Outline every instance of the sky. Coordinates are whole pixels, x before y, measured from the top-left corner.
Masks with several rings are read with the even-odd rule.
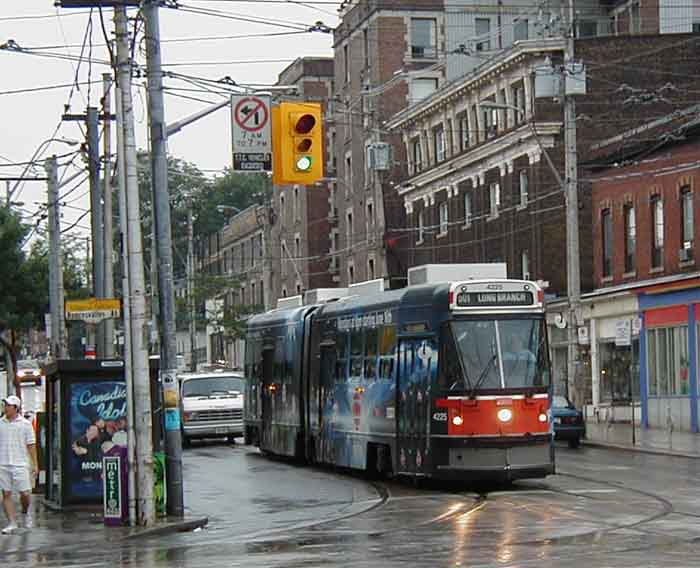
[[[0,176],[22,175],[25,165],[9,165],[30,161],[41,145],[38,159],[53,154],[59,155],[59,176],[67,179],[83,165],[79,158],[69,165],[72,156],[60,157],[78,148],[62,142],[43,143],[53,136],[69,100],[71,114],[84,113],[88,104],[98,106],[102,93],[101,75],[110,71],[108,65],[102,64],[108,57],[98,11],[94,9],[91,33],[86,33],[90,19],[89,10],[56,8],[51,0],[1,0],[0,5],[0,45],[12,40],[23,49],[36,48],[37,56],[0,49]],[[332,35],[318,32],[268,35],[292,32],[320,21],[331,27],[337,25],[338,2],[323,0],[308,3],[285,0],[181,0],[179,9],[160,9],[163,69],[191,78],[216,80],[229,76],[237,83],[263,86],[275,83],[280,72],[298,56],[332,56]],[[167,141],[169,153],[194,164],[211,176],[231,164],[230,110],[223,109],[187,127]],[[221,95],[183,90],[201,90],[200,86],[182,79],[167,78],[166,87],[178,89],[165,97],[166,122],[171,123],[207,107],[207,102],[185,100],[182,96],[217,102],[222,100]],[[89,234],[89,214],[79,221],[89,203],[87,181],[79,185],[81,177],[61,189],[63,195],[72,190],[62,211],[62,228],[77,223],[70,234]],[[16,206],[30,223],[36,221],[36,214],[47,195],[45,182],[27,182],[14,192],[12,200],[25,204]],[[135,78],[134,94],[138,146],[145,148],[147,125],[144,78]],[[72,141],[84,141],[79,123],[63,121],[55,137]],[[92,65],[55,57],[77,58],[86,37],[85,57],[92,50]],[[105,28],[111,37],[113,27],[111,9],[104,9]],[[25,175],[44,176],[42,164]],[[267,25],[252,20],[262,19],[275,20],[277,25]],[[223,39],[199,39],[213,36],[249,36]],[[58,89],[26,91],[60,84]],[[5,198],[5,182],[0,182],[0,195]],[[217,11],[217,15],[197,13],[202,10]],[[77,77],[77,83],[100,82],[70,87]],[[146,64],[141,54],[138,62]],[[113,148],[117,142],[113,131]]]

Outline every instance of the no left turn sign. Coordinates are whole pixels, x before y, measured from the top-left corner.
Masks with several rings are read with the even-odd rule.
[[[234,170],[242,172],[271,171],[272,161],[270,111],[270,97],[257,95],[234,95],[231,102],[232,123],[233,157]]]

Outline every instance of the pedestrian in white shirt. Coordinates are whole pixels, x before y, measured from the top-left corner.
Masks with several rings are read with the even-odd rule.
[[[18,527],[15,506],[13,500],[13,493],[19,493],[24,519],[24,528],[31,528],[33,524],[30,507],[30,497],[34,478],[38,470],[35,435],[32,424],[20,414],[21,401],[19,397],[12,395],[3,399],[4,409],[4,415],[0,420],[0,487],[3,499],[3,508],[9,523],[0,533],[5,534],[10,534]]]

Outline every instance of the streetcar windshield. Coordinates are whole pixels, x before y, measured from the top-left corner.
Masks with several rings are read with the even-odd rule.
[[[445,340],[452,343],[461,366],[454,364],[445,367],[449,376],[443,377],[442,384],[451,390],[483,390],[540,387],[549,385],[549,362],[547,353],[545,321],[541,318],[518,318],[520,319],[474,320],[455,320],[450,325],[450,330]]]

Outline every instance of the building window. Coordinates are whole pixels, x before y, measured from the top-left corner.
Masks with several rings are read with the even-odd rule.
[[[295,185],[294,189],[293,200],[293,219],[296,221],[300,219],[300,213],[301,209],[300,204],[300,200],[299,187]]]
[[[259,286],[259,302],[258,302],[260,306],[264,306],[265,305],[264,296],[264,283],[261,279]]]
[[[440,234],[442,235],[447,234],[448,230],[448,202],[442,202],[439,207],[439,212]]]
[[[497,218],[499,214],[500,200],[500,183],[492,183],[489,188],[490,215],[491,218]]]
[[[411,80],[411,103],[416,103],[424,99],[437,90],[438,86],[438,78],[416,78]]]
[[[598,35],[597,31],[598,25],[597,21],[579,21],[577,25],[578,29],[578,38],[588,38],[595,37]]]
[[[483,121],[485,133],[485,139],[488,140],[493,138],[497,135],[498,125],[498,109],[492,108],[483,107],[482,111]],[[490,100],[489,102],[494,102],[496,101]]]
[[[514,25],[514,41],[520,41],[528,39],[528,19],[518,19]]]
[[[280,194],[280,215],[282,223],[284,224],[286,219],[285,198],[285,197],[284,193]]]
[[[286,298],[288,294],[286,287],[283,287],[281,293],[283,298]]]
[[[471,225],[472,219],[472,212],[471,193],[465,192],[464,198],[465,220],[465,226]]]
[[[349,45],[345,45],[343,48],[343,54],[344,76],[346,84],[350,82],[350,72],[349,49]]]
[[[347,153],[345,159],[345,170],[344,172],[345,192],[346,198],[352,190],[353,179],[352,170],[352,158],[350,153]]]
[[[257,299],[256,294],[256,283],[252,281],[251,286],[251,305],[255,304]]]
[[[528,202],[528,194],[529,184],[528,175],[526,170],[521,170],[519,174],[519,187],[520,207],[526,207]]]
[[[348,283],[351,284],[355,282],[355,277],[354,268],[353,264],[349,264],[348,267]]]
[[[627,204],[624,208],[625,240],[624,244],[625,250],[625,273],[632,273],[635,269],[636,243],[636,222],[635,209],[633,205]]]
[[[413,164],[413,168],[415,174],[421,171],[423,166],[422,161],[422,150],[420,137],[415,137],[411,142],[411,149]]]
[[[514,115],[514,124],[518,124],[524,121],[525,117],[525,101],[524,88],[521,82],[511,87],[512,101],[512,105],[520,110],[518,111],[513,111]]]
[[[693,213],[693,194],[689,187],[683,187],[680,192],[681,204],[682,237],[682,249],[692,249],[693,245],[693,221],[694,217]]]
[[[424,239],[424,212],[419,210],[417,217],[417,223],[418,235],[417,244],[423,243]]]
[[[370,67],[370,51],[369,32],[368,28],[363,29],[364,61],[364,68],[367,69]]]
[[[412,18],[411,23],[411,54],[413,58],[437,58],[437,50],[436,20],[432,19],[418,18]]]
[[[435,128],[433,132],[434,144],[435,161],[438,163],[444,161],[446,156],[445,137],[445,133],[444,128],[441,124],[439,127]]]
[[[639,1],[631,5],[629,9],[629,20],[630,30],[629,30],[631,34],[639,34],[641,31],[641,27],[640,6]]]
[[[475,18],[475,29],[476,47],[476,51],[488,51],[491,49],[490,34],[490,18]]]
[[[653,396],[678,395],[688,395],[689,389],[688,326],[677,326],[673,327],[648,329],[646,333],[648,358],[647,369],[649,395]]]
[[[353,215],[352,211],[348,211],[346,215],[347,224],[346,229],[347,242],[347,246],[352,246],[354,238],[354,232]]]
[[[652,268],[658,268],[663,266],[664,227],[663,202],[659,194],[651,197],[652,234],[652,257],[651,262]]]
[[[367,224],[368,228],[373,228],[375,223],[375,217],[374,213],[373,202],[368,202],[366,206],[367,210]]]
[[[465,151],[469,146],[469,129],[467,113],[465,112],[459,116],[458,120],[459,136],[459,147],[461,151]]]
[[[374,280],[375,278],[375,261],[373,258],[369,258],[368,261],[368,280]]]
[[[525,280],[530,280],[530,274],[529,259],[527,251],[523,250],[521,254],[522,278]]]
[[[605,209],[601,212],[602,242],[602,274],[603,278],[610,277],[612,274],[612,257],[613,251],[612,230],[612,213],[610,209]]]
[[[294,248],[295,254],[295,258],[298,259],[302,257],[301,250],[300,237],[299,235],[295,235],[295,250]]]

